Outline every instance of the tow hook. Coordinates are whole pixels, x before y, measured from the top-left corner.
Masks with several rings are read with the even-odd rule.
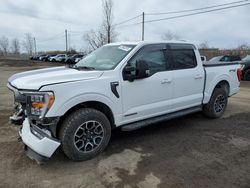
[[[24,117],[24,111],[21,106],[17,106],[16,108],[15,106],[16,111],[11,117],[10,115],[10,119],[9,117],[11,123],[15,125],[19,125],[18,126],[22,125],[23,122],[25,118]]]

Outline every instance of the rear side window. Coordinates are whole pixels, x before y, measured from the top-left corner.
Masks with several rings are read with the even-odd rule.
[[[173,61],[173,68],[176,69],[186,69],[193,68],[197,66],[196,57],[194,51],[191,49],[173,49],[171,50]]]

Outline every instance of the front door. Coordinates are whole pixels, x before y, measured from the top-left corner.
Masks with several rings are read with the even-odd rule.
[[[149,68],[149,77],[141,79],[136,79],[132,82],[123,79],[121,84],[122,88],[123,115],[123,123],[127,123],[156,116],[167,113],[171,110],[171,102],[173,91],[173,73],[170,69],[170,64],[169,59],[166,54],[166,48],[164,44],[156,44],[154,45],[147,45],[141,48],[129,61],[127,65],[135,67],[136,62],[140,60],[144,61],[148,64]]]

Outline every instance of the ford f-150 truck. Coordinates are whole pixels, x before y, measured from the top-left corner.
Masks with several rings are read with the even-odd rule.
[[[75,65],[30,71],[16,74],[10,77],[8,81],[8,88],[13,91],[16,105],[16,113],[9,119],[14,123],[20,125],[20,138],[24,144],[26,153],[30,158],[40,161],[50,158],[59,145],[68,158],[77,161],[91,159],[103,151],[108,145],[111,135],[112,129],[119,127],[124,131],[131,131],[147,125],[192,113],[202,111],[207,117],[218,118],[222,116],[227,106],[228,98],[239,91],[241,72],[240,65],[235,63],[203,64],[197,47],[191,43],[183,42],[132,42],[130,43],[114,43],[108,44],[92,52]]]

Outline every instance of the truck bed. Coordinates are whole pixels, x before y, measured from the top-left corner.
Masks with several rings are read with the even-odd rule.
[[[208,103],[213,91],[213,89],[219,82],[223,81],[227,82],[229,87],[229,91],[228,96],[231,96],[237,93],[239,90],[240,81],[238,79],[237,73],[237,69],[241,67],[240,66],[239,63],[204,63],[203,65],[205,73],[205,77],[204,92],[204,97],[203,102],[204,104]]]

